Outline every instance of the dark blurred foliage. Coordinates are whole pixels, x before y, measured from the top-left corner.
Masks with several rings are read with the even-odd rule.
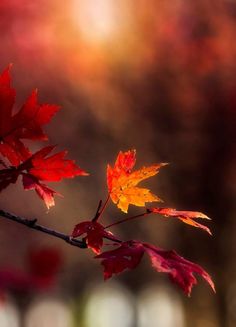
[[[202,282],[196,287],[191,299],[184,299],[189,327],[202,326],[201,321],[208,321],[210,326],[235,326],[236,284],[235,276],[236,272],[235,257],[236,253],[235,230],[235,175],[236,67],[236,2],[232,0],[217,0],[213,2],[202,0],[147,1],[139,0],[101,1],[103,5],[98,6],[94,0],[83,1],[41,0],[33,1],[2,0],[0,4],[1,70],[10,62],[14,63],[13,74],[17,95],[17,105],[21,104],[33,88],[38,87],[40,101],[63,105],[63,109],[48,128],[52,143],[69,150],[69,156],[77,161],[82,168],[91,173],[89,177],[78,178],[58,185],[57,189],[64,195],[64,199],[56,198],[56,206],[48,213],[34,194],[23,192],[20,187],[14,185],[1,194],[1,208],[32,218],[36,217],[44,224],[70,233],[76,223],[93,216],[98,202],[106,196],[105,170],[107,162],[113,162],[118,150],[137,148],[138,165],[167,161],[172,163],[147,185],[165,201],[166,205],[180,209],[202,211],[213,219],[211,225],[214,236],[210,238],[202,232],[172,221],[160,221],[154,217],[121,225],[117,231],[125,238],[139,238],[167,248],[174,248],[187,258],[200,264],[211,273],[216,283],[217,295],[213,294]],[[60,248],[66,257],[61,284],[63,292],[78,295],[90,281],[102,279],[101,270],[86,251],[73,248],[10,223],[1,220],[1,262],[22,266],[24,253],[37,245],[53,244]],[[149,280],[162,281],[148,266],[143,265],[135,271],[119,277],[135,292]],[[123,216],[112,207],[104,218],[109,221]]]
[[[58,278],[58,273],[61,268],[62,260],[60,252],[54,248],[46,248],[46,247],[38,249],[36,248],[30,250],[30,251],[24,260],[25,265],[23,269],[14,267],[13,263],[7,266],[0,266],[0,290],[1,298],[4,299],[9,294],[13,295],[16,299],[20,300],[20,303],[28,303],[33,295],[42,292],[48,291],[55,285]]]

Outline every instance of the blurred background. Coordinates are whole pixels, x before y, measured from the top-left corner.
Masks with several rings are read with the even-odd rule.
[[[98,201],[106,197],[106,163],[113,163],[119,150],[137,149],[137,167],[158,162],[170,162],[169,166],[145,184],[156,194],[166,201],[164,205],[182,210],[202,211],[212,218],[210,226],[214,237],[176,221],[152,217],[118,226],[112,230],[125,239],[140,239],[167,249],[174,249],[183,256],[203,266],[212,276],[216,284],[216,296],[201,279],[188,299],[162,274],[157,274],[145,259],[135,271],[124,273],[104,283],[101,267],[90,251],[74,248],[62,242],[7,221],[0,220],[0,284],[1,288],[0,327],[213,327],[236,327],[236,284],[235,195],[236,77],[236,0],[174,0],[170,1],[158,0],[0,0],[0,71],[13,62],[13,85],[17,91],[16,108],[19,108],[34,88],[39,88],[39,102],[60,104],[62,109],[47,128],[51,144],[58,144],[58,149],[69,149],[69,157],[90,173],[90,177],[80,177],[55,184],[55,189],[65,197],[56,199],[56,206],[49,211],[33,192],[23,192],[21,184],[13,185],[0,194],[1,208],[28,218],[37,218],[41,224],[69,234],[76,223],[91,218],[96,210]],[[110,223],[125,216],[111,204],[103,219]],[[42,275],[36,288],[28,283],[27,275],[40,271],[43,264]],[[140,213],[143,209],[131,208],[130,214]]]

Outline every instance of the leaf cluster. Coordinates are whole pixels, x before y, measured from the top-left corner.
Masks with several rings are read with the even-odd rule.
[[[206,280],[213,290],[215,290],[213,281],[208,273],[200,266],[183,258],[173,250],[167,251],[153,245],[136,240],[122,240],[108,229],[116,225],[152,214],[179,220],[187,224],[201,229],[211,234],[210,229],[206,226],[196,221],[196,219],[210,219],[202,212],[182,211],[166,207],[147,207],[147,203],[163,202],[158,196],[154,194],[147,188],[140,187],[139,184],[145,180],[158,174],[161,168],[167,165],[166,163],[155,164],[135,170],[133,170],[136,162],[136,150],[130,150],[124,152],[120,151],[113,166],[108,163],[107,170],[107,180],[108,196],[104,204],[100,201],[97,212],[91,220],[79,222],[73,229],[71,235],[72,239],[82,238],[82,242],[96,254],[95,258],[100,260],[104,268],[104,278],[106,279],[125,270],[136,268],[145,253],[147,254],[154,269],[158,272],[167,273],[170,279],[179,286],[187,295],[191,294],[192,287],[198,282],[193,274],[198,274]],[[38,104],[37,97],[37,90],[33,92],[16,114],[12,113],[15,100],[15,90],[11,87],[10,66],[0,75],[0,163],[1,167],[0,174],[0,191],[2,191],[21,177],[24,190],[35,190],[37,194],[45,203],[48,209],[55,205],[54,196],[59,193],[47,186],[46,182],[58,182],[65,178],[89,175],[73,161],[66,158],[67,152],[63,151],[52,154],[55,147],[51,145],[44,147],[34,153],[25,145],[25,139],[32,142],[49,140],[42,127],[48,123],[59,109],[57,105],[43,104]],[[104,212],[109,203],[110,199],[122,212],[127,213],[130,205],[146,208],[144,212],[112,223],[107,226],[103,225],[101,221]],[[113,249],[103,252],[104,240],[111,243],[107,243]]]

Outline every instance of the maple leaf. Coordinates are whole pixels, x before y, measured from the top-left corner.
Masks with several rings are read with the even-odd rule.
[[[43,104],[41,105],[37,103],[37,90],[33,91],[31,95],[19,111],[15,114],[13,114],[13,108],[15,100],[15,90],[11,88],[10,65],[0,76],[0,153],[7,158],[13,166],[18,166],[23,161],[29,158],[31,154],[29,150],[22,141],[22,139],[37,140],[47,140],[47,135],[42,131],[42,126],[48,123],[56,112],[61,108],[55,105]]]
[[[107,238],[111,240],[116,240],[111,232],[105,230],[103,226],[99,223],[95,221],[85,221],[76,225],[72,233],[72,238],[76,238],[84,234],[86,234],[85,239],[87,246],[93,250],[96,254],[99,254],[103,245],[103,238]]]
[[[211,235],[213,235],[212,234],[209,228],[195,221],[194,219],[198,219],[198,218],[211,220],[210,219],[207,215],[206,215],[200,212],[188,211],[179,211],[175,209],[169,208],[150,208],[146,210],[149,212],[160,214],[165,216],[166,217],[171,217],[176,218],[180,220],[185,223],[195,227],[203,229]]]
[[[144,253],[144,249],[142,244],[137,242],[127,241],[129,242],[123,242],[120,247],[113,250],[104,252],[94,258],[102,259],[101,263],[104,267],[104,280],[109,279],[113,274],[117,274],[122,272],[127,269],[131,270],[137,267],[140,262],[142,258]]]
[[[183,290],[187,295],[191,294],[192,287],[197,283],[197,281],[193,274],[196,273],[203,277],[207,281],[215,292],[214,284],[209,274],[202,268],[198,265],[187,260],[180,256],[174,251],[166,251],[149,244],[136,241],[129,241],[127,242],[123,242],[120,247],[115,250],[107,251],[95,257],[102,260],[101,264],[104,266],[104,279],[108,279],[114,274],[120,273],[127,269],[134,269],[140,262],[145,252],[149,255],[153,266],[158,272],[163,272],[168,273],[170,279],[183,289]]]
[[[138,184],[142,181],[157,174],[160,168],[166,165],[166,163],[163,163],[142,168],[133,172],[130,171],[134,167],[136,159],[136,154],[135,150],[128,150],[130,151],[122,152],[120,151],[116,160],[115,164],[113,168],[108,164],[107,171],[107,181],[108,189],[110,196],[112,200],[123,212],[127,213],[129,205],[132,204],[138,206],[145,206],[145,202],[163,201],[158,197],[151,193],[149,189],[137,187]]]
[[[76,176],[89,175],[74,163],[76,162],[72,160],[65,159],[66,151],[63,151],[50,156],[48,156],[50,152],[54,149],[54,146],[47,146],[38,151],[25,161],[18,166],[0,170],[0,191],[7,187],[11,183],[15,183],[19,176],[22,175],[22,179],[23,185],[25,190],[35,190],[38,195],[45,203],[48,209],[55,204],[54,199],[54,195],[61,195],[55,191],[47,186],[41,181],[59,181],[65,178],[71,178]]]
[[[17,180],[20,173],[21,172],[16,169],[12,168],[8,168],[0,170],[0,192],[7,187],[12,183],[16,183]]]
[[[67,152],[63,151],[55,154],[47,158],[48,154],[55,148],[52,146],[48,146],[43,148],[31,156],[28,160],[20,165],[19,169],[28,171],[23,174],[23,184],[25,189],[28,190],[34,189],[42,200],[43,199],[48,209],[55,205],[54,200],[54,194],[59,194],[52,189],[43,184],[39,181],[59,181],[63,178],[70,178],[81,175],[87,175],[87,173],[77,166],[74,161],[70,160],[64,158]]]
[[[55,194],[60,195],[60,194],[55,191],[47,186],[47,185],[40,183],[38,179],[33,176],[29,174],[24,173],[22,177],[23,186],[25,190],[35,190],[38,195],[45,203],[48,209],[53,206],[55,205],[54,196]]]
[[[49,157],[46,156],[54,149],[54,146],[48,146],[43,148],[37,152],[28,159],[25,163],[21,164],[19,169],[25,170],[28,172],[23,174],[23,183],[24,189],[29,190],[35,189],[36,192],[39,196],[45,203],[48,209],[55,205],[54,198],[54,194],[61,195],[42,183],[39,181],[59,181],[64,178],[70,178],[81,175],[88,175],[87,173],[77,166],[73,160],[69,160],[64,158],[68,151],[63,151],[55,154]]]
[[[152,265],[158,272],[162,272],[167,273],[172,281],[182,288],[185,293],[190,296],[192,288],[198,282],[193,274],[195,273],[200,275],[210,285],[214,292],[215,292],[214,284],[209,274],[200,266],[192,262],[185,259],[177,254],[174,250],[168,251],[158,248],[146,243],[143,243],[145,250],[151,259]]]
[[[47,181],[59,181],[63,178],[71,178],[77,176],[84,176],[89,175],[74,163],[76,161],[65,159],[67,151],[62,151],[51,156],[47,158],[47,155],[56,147],[52,146],[48,146],[36,152],[25,164],[21,165],[27,169],[28,173],[32,175],[40,180]]]

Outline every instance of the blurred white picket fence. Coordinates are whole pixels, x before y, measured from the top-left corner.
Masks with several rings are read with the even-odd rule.
[[[72,310],[70,304],[65,300],[50,296],[44,297],[35,301],[28,307],[23,316],[19,314],[17,308],[10,300],[0,305],[0,326],[3,327],[174,327],[185,327],[183,307],[179,296],[172,289],[151,285],[142,290],[138,295],[134,295],[123,286],[119,284],[109,282],[90,288],[86,293],[86,302],[82,309],[78,307],[78,312],[82,312],[82,318],[79,323],[74,318],[76,308]]]

